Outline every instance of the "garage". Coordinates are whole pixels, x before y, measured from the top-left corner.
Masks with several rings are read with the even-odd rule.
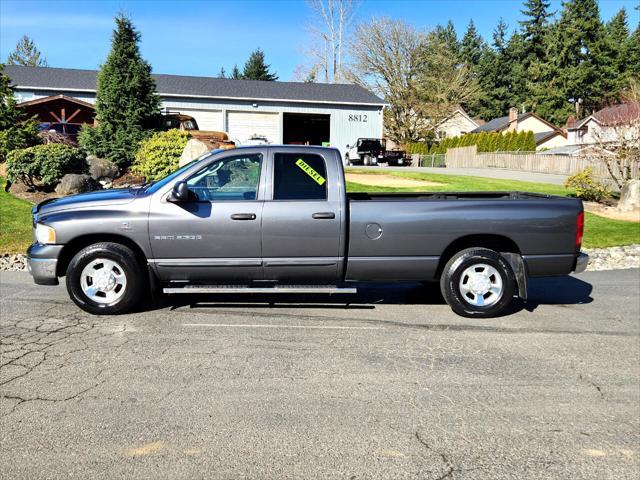
[[[327,145],[330,141],[330,115],[324,114],[289,113],[285,112],[283,115],[283,144],[310,145]]]
[[[231,111],[227,113],[227,128],[230,138],[237,139],[241,144],[252,138],[259,137],[265,137],[271,143],[280,143],[280,122],[278,113],[256,112],[249,112]]]
[[[222,112],[221,110],[189,109],[187,108],[180,108],[179,113],[193,117],[196,121],[200,130],[215,131],[224,131]],[[172,113],[173,109],[171,109]]]

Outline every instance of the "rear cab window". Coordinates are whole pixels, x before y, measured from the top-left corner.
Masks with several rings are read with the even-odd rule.
[[[274,177],[273,200],[327,200],[326,164],[322,156],[315,154],[283,153],[275,153],[274,158]]]

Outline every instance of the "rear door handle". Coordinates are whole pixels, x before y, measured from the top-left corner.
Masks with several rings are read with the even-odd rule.
[[[315,219],[334,219],[335,217],[335,213],[333,212],[318,212],[312,214],[312,218]]]
[[[232,214],[230,218],[233,220],[254,220],[257,218],[255,213],[237,213],[236,214]]]

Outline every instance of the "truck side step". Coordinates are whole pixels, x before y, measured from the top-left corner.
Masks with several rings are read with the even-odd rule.
[[[353,294],[357,293],[357,288],[351,288],[339,287],[332,285],[276,285],[272,287],[254,287],[243,285],[187,285],[183,287],[167,287],[162,290],[166,294],[196,294],[209,293],[242,294],[250,293],[273,294],[293,293],[298,294],[302,293],[319,294]]]

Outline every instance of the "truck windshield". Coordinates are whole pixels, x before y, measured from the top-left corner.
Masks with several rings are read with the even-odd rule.
[[[146,193],[154,193],[169,183],[181,174],[196,163],[207,158],[216,154],[224,150],[217,149],[210,152],[208,152],[190,162],[171,174],[149,185],[146,189]]]

